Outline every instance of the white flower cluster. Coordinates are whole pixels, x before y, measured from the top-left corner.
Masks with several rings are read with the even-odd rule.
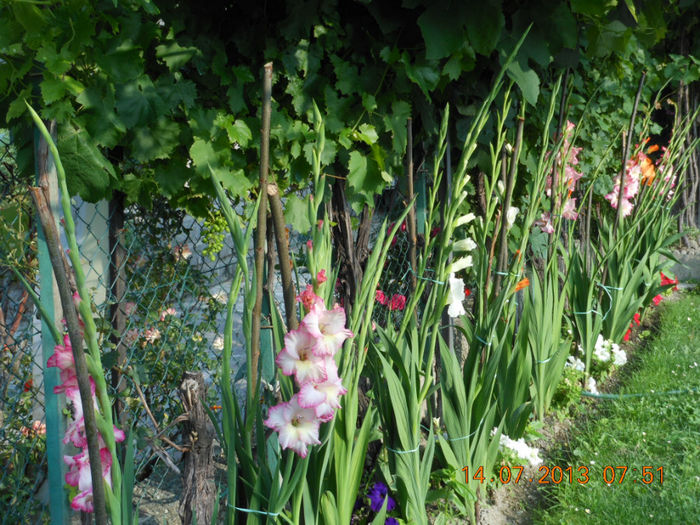
[[[596,380],[592,377],[589,377],[586,384],[586,390],[594,394],[598,394],[599,393],[597,389],[597,384]]]
[[[598,361],[607,362],[612,359],[612,363],[617,366],[623,366],[627,361],[627,357],[625,351],[620,349],[619,345],[616,344],[611,341],[605,340],[602,335],[599,334],[595,346],[594,355]]]
[[[514,440],[503,433],[500,438],[500,446],[509,449],[517,455],[517,457],[533,465],[537,465],[542,463],[542,460],[539,455],[539,449],[528,446],[523,438],[519,438],[518,440]]]
[[[585,364],[580,358],[570,355],[567,359],[565,366],[573,368],[578,371],[585,371]]]

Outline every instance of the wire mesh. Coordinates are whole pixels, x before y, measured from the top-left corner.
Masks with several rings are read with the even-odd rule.
[[[123,226],[115,233],[119,243],[109,242],[110,223],[113,219],[106,203],[92,204],[75,199],[74,214],[83,265],[95,302],[93,310],[100,338],[103,364],[107,370],[120,426],[126,430],[133,426],[137,441],[136,501],[142,510],[142,523],[162,521],[164,500],[172,504],[169,517],[175,522],[180,480],[177,471],[180,453],[173,445],[185,441],[174,421],[183,411],[176,393],[184,371],[202,371],[210,384],[216,381],[221,357],[225,302],[236,265],[231,237],[223,234],[220,249],[205,250],[210,239],[206,225],[160,201],[148,210],[135,206],[123,209]],[[0,470],[0,523],[48,521],[48,492],[66,487],[48,487],[44,417],[40,323],[30,298],[11,270],[16,269],[36,288],[38,270],[34,213],[27,189],[34,177],[20,177],[14,162],[14,152],[8,136],[0,134],[0,344],[0,464],[7,466]],[[241,326],[234,326],[233,370],[244,361]],[[118,307],[112,280],[117,276],[125,283]],[[118,246],[123,254],[121,264],[109,270]],[[210,404],[216,410],[219,403],[217,389],[210,388]],[[69,456],[78,452],[67,445],[63,453]],[[242,302],[236,306],[237,318],[242,318]]]

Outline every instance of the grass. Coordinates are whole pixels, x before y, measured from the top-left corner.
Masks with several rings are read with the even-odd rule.
[[[622,524],[654,523],[673,524],[700,523],[700,293],[688,291],[675,300],[662,303],[659,330],[655,337],[630,360],[618,393],[650,393],[646,396],[611,400],[603,399],[597,401],[584,421],[572,431],[569,444],[559,457],[548,461],[548,466],[573,467],[573,471],[583,465],[588,467],[590,480],[587,484],[572,483],[565,482],[545,489],[545,509],[534,512],[533,523],[556,524],[609,523]],[[617,483],[622,470],[615,470],[615,480],[609,485],[603,481],[603,468],[609,466],[628,466],[624,481]],[[642,483],[642,469],[648,465],[655,479],[649,484]],[[695,393],[663,396],[660,392],[695,389]],[[663,484],[659,479],[658,467],[663,467]],[[608,468],[608,481],[612,473]]]

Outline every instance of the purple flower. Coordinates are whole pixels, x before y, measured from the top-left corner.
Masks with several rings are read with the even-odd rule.
[[[385,525],[399,525],[399,523],[394,517],[390,517],[385,520]]]
[[[388,488],[383,482],[376,482],[368,494],[370,501],[370,508],[375,512],[379,512],[381,509],[386,497],[387,501],[386,511],[388,512],[394,509],[396,506],[395,500],[388,495]]]

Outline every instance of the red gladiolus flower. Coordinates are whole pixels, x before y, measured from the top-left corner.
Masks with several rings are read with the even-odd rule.
[[[630,339],[631,333],[631,329],[628,329],[623,338],[623,341],[629,341]]]
[[[400,311],[404,309],[406,304],[406,297],[400,294],[394,294],[391,299],[389,306],[389,310],[400,310]]]
[[[641,322],[640,314],[639,313],[635,313],[633,317],[633,320],[636,325],[639,326]]]
[[[384,306],[386,306],[388,302],[388,298],[384,292],[380,290],[377,290],[375,294],[375,300],[380,304]]]
[[[662,295],[659,294],[653,298],[653,301],[654,305],[658,306],[658,305],[663,299]]]

